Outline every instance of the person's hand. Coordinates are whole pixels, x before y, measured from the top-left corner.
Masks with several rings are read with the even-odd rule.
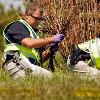
[[[58,49],[58,43],[55,43],[50,46],[50,50],[53,50],[51,51],[56,52]]]
[[[54,35],[54,41],[57,43],[61,42],[64,38],[64,35],[62,34],[56,34],[58,35]]]

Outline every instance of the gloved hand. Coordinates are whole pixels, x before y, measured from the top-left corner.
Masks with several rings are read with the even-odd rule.
[[[58,49],[58,43],[55,43],[50,46],[50,50],[51,50],[55,53]]]
[[[57,43],[61,42],[64,38],[64,35],[62,34],[56,34],[58,35],[54,35],[54,41]]]

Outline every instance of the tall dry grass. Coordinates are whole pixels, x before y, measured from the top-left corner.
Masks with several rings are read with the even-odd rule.
[[[47,20],[46,20],[44,25],[45,27],[43,29],[45,33],[50,34],[63,33],[65,36],[64,40],[61,44],[60,46],[61,46],[60,50],[61,54],[65,57],[70,53],[71,47],[72,44],[76,44],[84,42],[89,40],[95,38],[97,34],[98,34],[100,30],[99,29],[99,12],[98,7],[97,0],[40,0],[42,3],[44,7],[45,11],[45,16],[47,16]]]

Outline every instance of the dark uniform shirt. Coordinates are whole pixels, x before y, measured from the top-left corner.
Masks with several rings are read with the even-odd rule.
[[[8,33],[8,36],[11,42],[12,42],[16,43],[21,44],[21,41],[25,38],[31,37],[30,36],[29,32],[27,28],[27,27],[20,22],[18,21],[15,22],[8,27],[7,26],[6,33],[7,35]]]
[[[6,37],[9,38],[7,39],[11,41],[9,42],[10,41],[8,41],[6,40],[9,45],[10,42],[13,43],[16,43],[21,45],[21,41],[25,38],[29,38],[30,37],[31,39],[29,31],[26,26],[22,23],[18,21],[15,22],[9,25],[8,26],[5,30]],[[34,63],[38,64],[37,63],[34,58],[27,58],[29,59],[31,63],[36,64]],[[36,32],[39,30],[35,29],[33,30]]]

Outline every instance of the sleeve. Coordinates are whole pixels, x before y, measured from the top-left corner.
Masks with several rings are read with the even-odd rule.
[[[20,22],[16,22],[12,24],[7,31],[7,32],[10,36],[13,42],[17,43],[21,43],[21,41],[25,38],[31,37],[30,36],[28,29],[25,27],[27,26],[25,26]]]

